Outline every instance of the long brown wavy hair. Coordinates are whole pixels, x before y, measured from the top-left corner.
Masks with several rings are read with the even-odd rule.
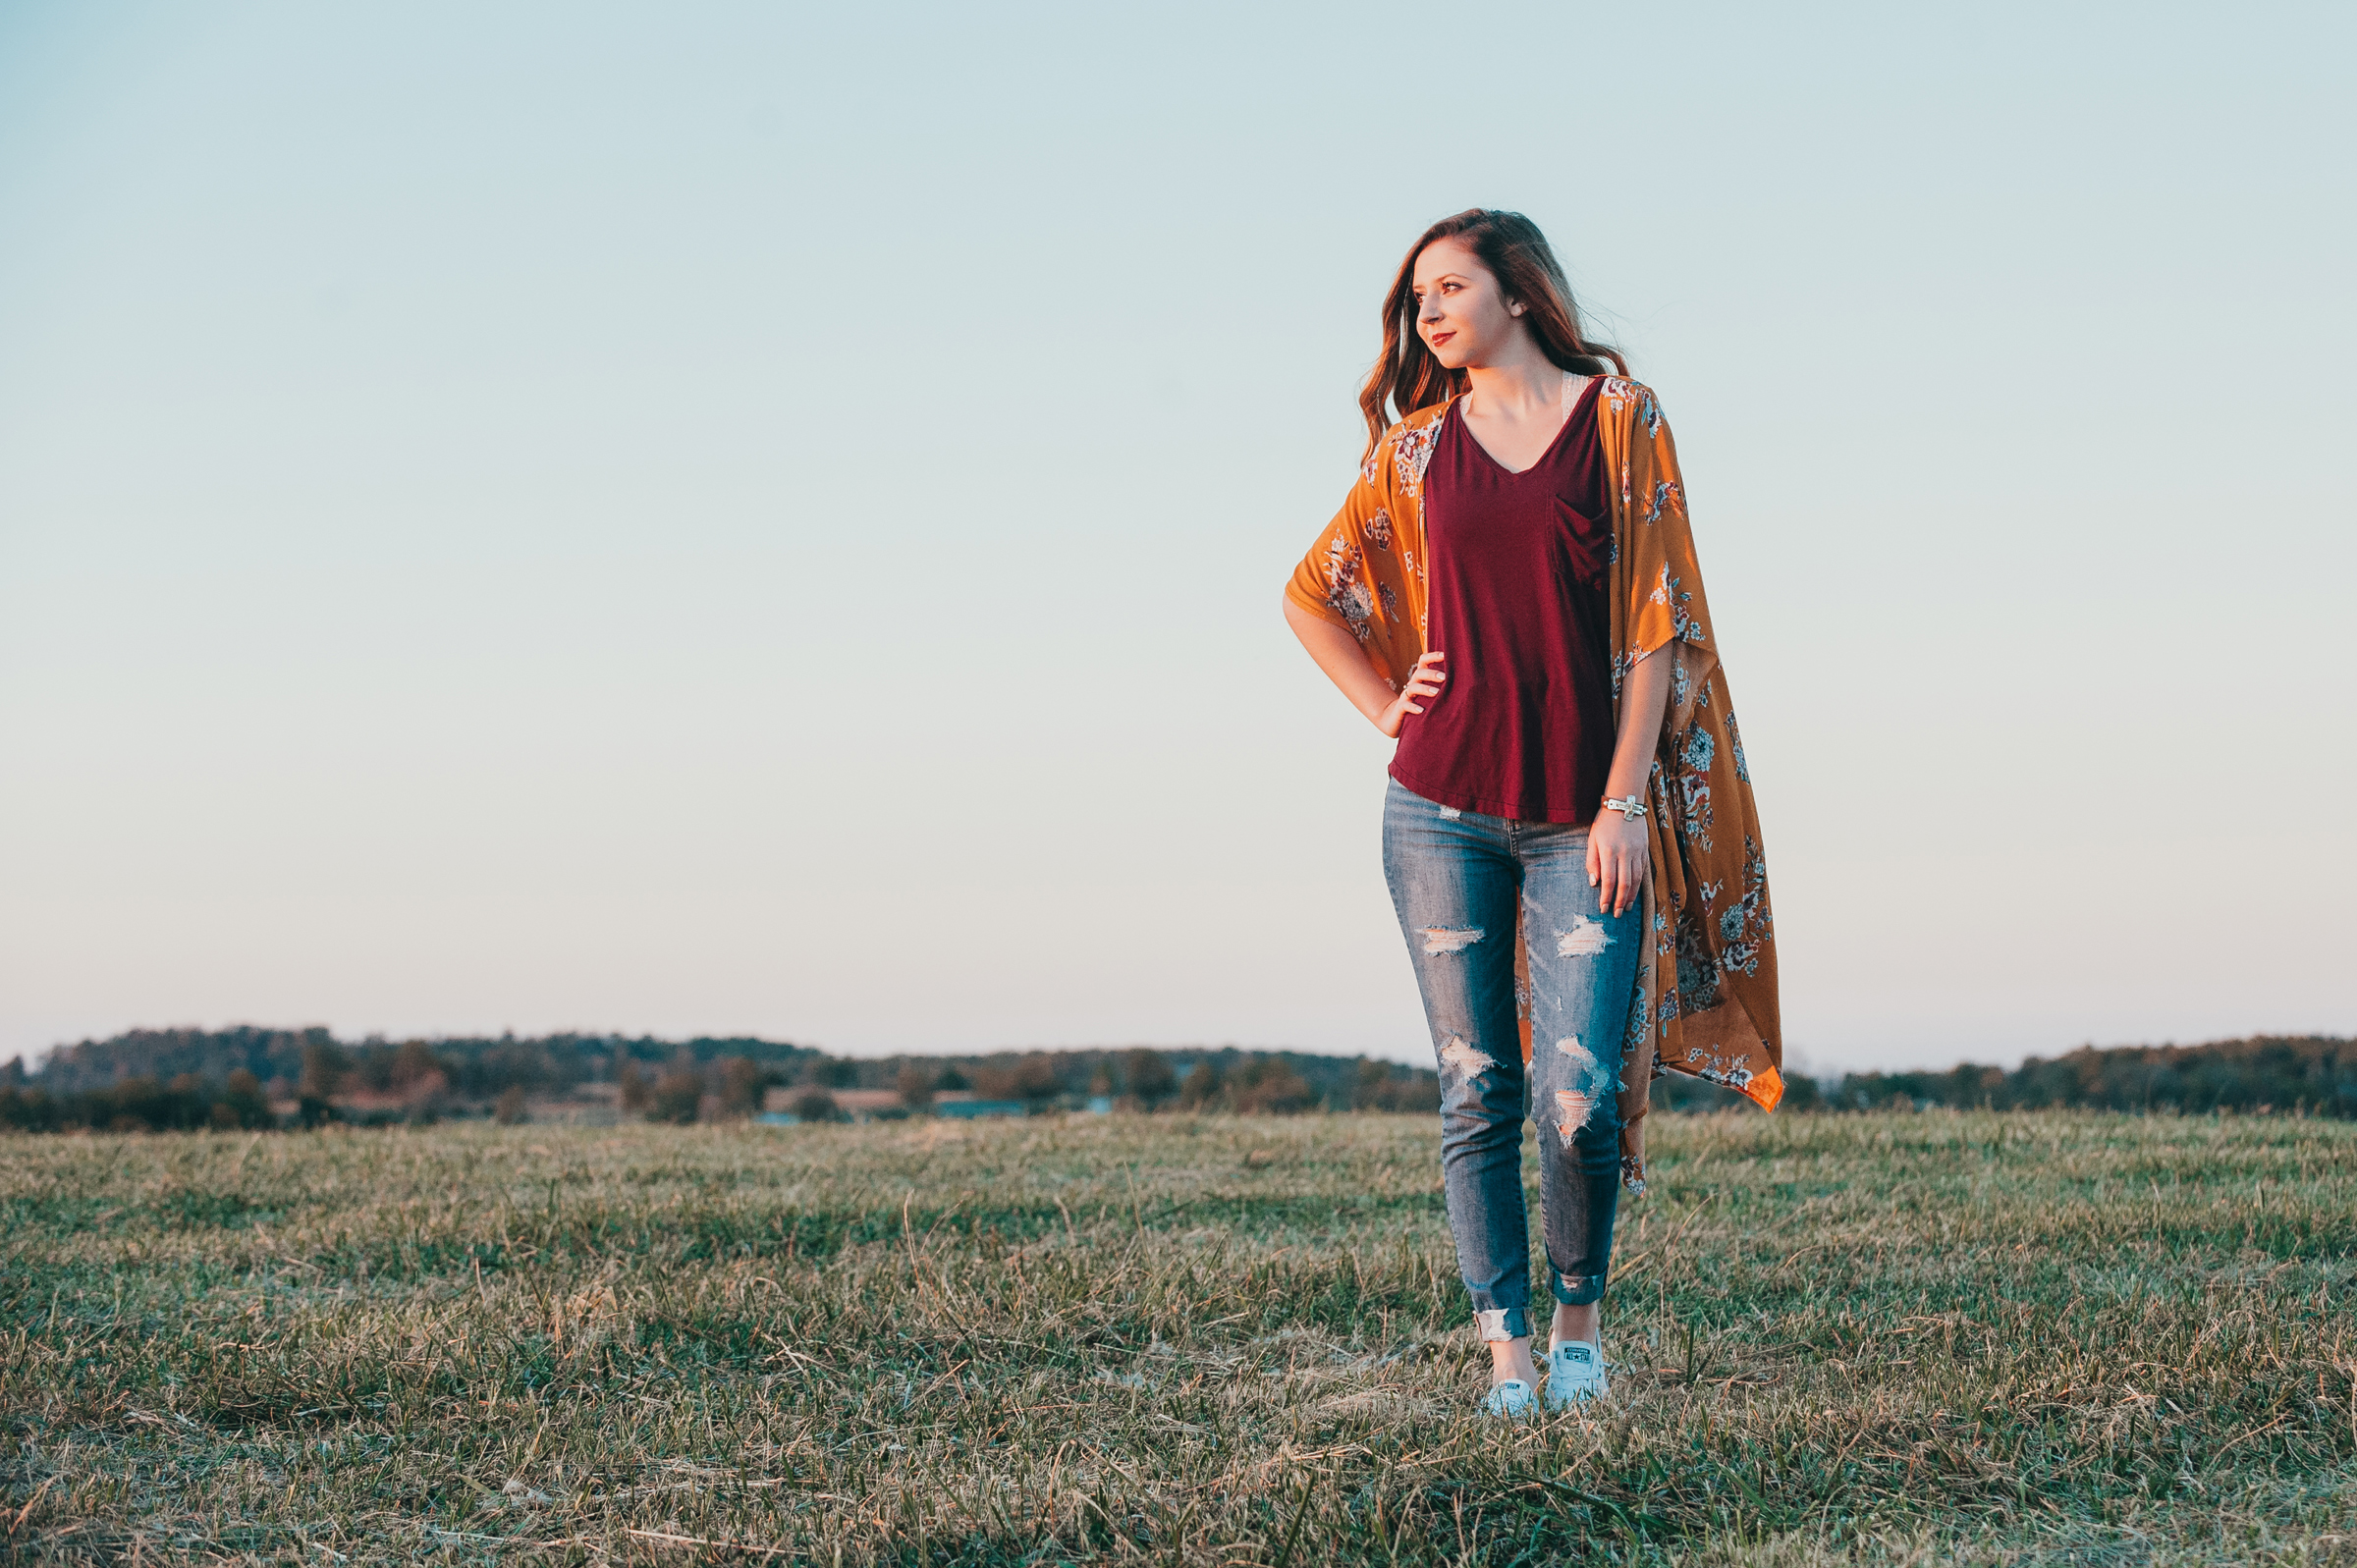
[[[1360,394],[1359,403],[1369,430],[1368,457],[1394,420],[1440,402],[1464,389],[1466,372],[1443,368],[1415,329],[1414,268],[1423,249],[1450,238],[1463,243],[1498,280],[1507,297],[1525,306],[1523,317],[1548,359],[1562,369],[1580,375],[1629,372],[1618,349],[1586,339],[1566,277],[1539,228],[1522,213],[1475,207],[1434,223],[1410,247],[1385,299],[1383,350]]]

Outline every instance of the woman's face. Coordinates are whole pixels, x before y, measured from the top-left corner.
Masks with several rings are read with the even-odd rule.
[[[1496,278],[1462,242],[1446,238],[1429,245],[1418,255],[1411,279],[1418,305],[1417,330],[1439,362],[1448,369],[1484,366],[1494,361],[1525,330]]]

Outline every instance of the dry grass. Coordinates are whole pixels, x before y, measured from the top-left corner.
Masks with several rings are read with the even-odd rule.
[[[1627,1206],[1607,1335],[1618,1395],[1604,1412],[1507,1430],[1471,1416],[1483,1379],[1439,1203],[1434,1123],[1423,1117],[1068,1119],[797,1128],[454,1128],[361,1134],[1,1138],[0,1551],[22,1561],[549,1562],[783,1556],[850,1563],[1634,1561],[1707,1564],[2357,1562],[2357,1123],[1940,1113],[1883,1116],[1657,1118],[1654,1193]]]

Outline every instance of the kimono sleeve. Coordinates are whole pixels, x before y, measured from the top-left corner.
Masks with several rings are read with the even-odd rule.
[[[1319,533],[1288,582],[1288,601],[1351,632],[1367,651],[1372,664],[1395,686],[1420,651],[1420,633],[1412,618],[1401,558],[1401,540],[1389,484],[1388,437],[1328,525]]]
[[[1641,993],[1651,1017],[1631,1020],[1651,1033],[1659,1064],[1735,1089],[1771,1110],[1782,1096],[1781,1031],[1773,927],[1762,832],[1720,648],[1711,622],[1673,441],[1651,392],[1640,389],[1621,475],[1626,575],[1618,610],[1627,626],[1615,676],[1657,650],[1671,661],[1668,713],[1647,784],[1653,872],[1647,893],[1655,940]]]

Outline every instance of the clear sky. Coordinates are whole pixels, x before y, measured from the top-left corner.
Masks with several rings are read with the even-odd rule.
[[[1424,224],[1472,203],[1529,212],[1672,418],[1767,831],[1790,1049],[1816,1068],[2002,1060],[2095,1043],[2356,1028],[2351,615],[2357,11],[2340,6],[1104,6],[76,5],[0,2],[0,1056],[137,1025],[321,1022],[343,1031],[753,1031],[849,1052],[1219,1041],[1426,1058],[1430,1050],[1378,863],[1385,743],[1323,680],[1281,624],[1279,588],[1353,475],[1381,290]]]

